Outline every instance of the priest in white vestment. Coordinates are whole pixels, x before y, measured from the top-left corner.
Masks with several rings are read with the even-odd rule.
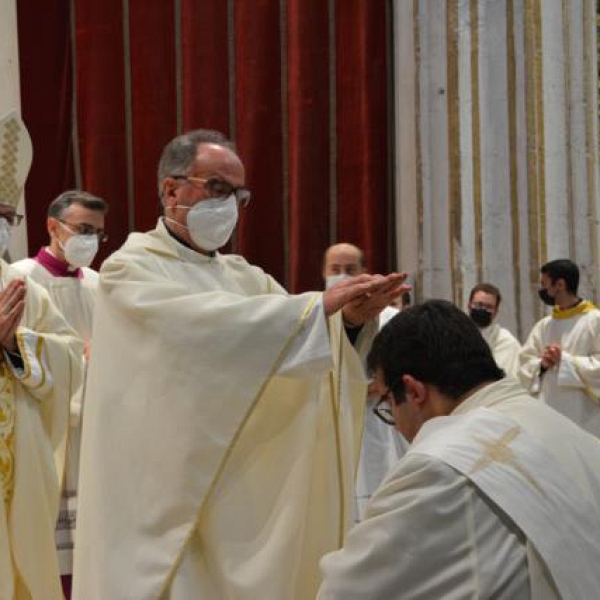
[[[12,268],[43,286],[48,292],[53,303],[84,344],[83,366],[86,367],[92,330],[93,313],[99,273],[89,268],[98,251],[100,243],[106,241],[104,227],[108,204],[102,199],[82,190],[67,190],[52,201],[48,209],[47,227],[50,243],[39,250],[35,257],[23,259],[12,264]],[[70,597],[74,535],[76,519],[77,490],[81,428],[81,414],[84,391],[83,386],[71,399],[71,414],[65,472],[56,535],[56,541],[61,574],[66,597]]]
[[[366,406],[359,461],[356,474],[355,491],[355,522],[359,521],[363,518],[366,505],[374,492],[378,487],[389,470],[406,451],[408,444],[402,436],[378,417],[373,409],[378,399],[377,395],[369,392],[365,399]],[[322,275],[327,289],[339,282],[366,272],[364,252],[355,245],[347,243],[339,243],[329,247],[324,254]],[[392,306],[386,306],[381,312],[358,327],[345,320],[345,327],[348,335],[365,366],[367,357],[374,335],[392,318],[400,311]]]
[[[503,600],[557,600],[561,598],[584,600],[597,597],[600,586],[600,475],[597,468],[600,458],[600,442],[554,410],[532,399],[515,379],[504,377],[471,320],[449,302],[433,300],[407,310],[385,327],[374,342],[368,361],[383,395],[378,409],[392,415],[397,426],[412,443],[408,452],[391,471],[367,507],[365,520],[350,530],[343,549],[325,556],[321,562],[324,579],[318,596],[319,600],[388,600],[488,598]]]
[[[239,206],[249,201],[243,166],[232,145],[219,133],[200,130],[175,138],[163,149],[157,182],[165,213],[153,232],[132,234],[123,247],[104,262],[100,274],[83,429],[78,525],[75,544],[74,593],[75,600],[313,599],[320,581],[318,560],[325,552],[339,547],[352,520],[353,477],[358,456],[366,382],[360,360],[347,340],[337,311],[353,299],[368,294],[372,302],[384,304],[402,291],[402,276],[360,276],[323,292],[291,296],[259,268],[249,265],[242,257],[217,252],[229,239],[237,220]]]
[[[521,368],[518,376],[531,394],[539,398],[597,437],[600,437],[600,311],[590,302],[578,297],[579,270],[576,264],[567,259],[558,259],[545,264],[541,269],[541,280],[540,299],[552,307],[552,314],[542,319],[533,327],[520,356]]]
[[[494,322],[498,316],[501,299],[500,289],[489,283],[482,283],[475,286],[470,292],[468,308],[470,316],[477,325],[482,335],[488,344],[497,363],[509,377],[517,378],[520,364],[519,357],[521,350],[521,344],[507,329]]]
[[[69,399],[81,384],[82,371],[80,358],[83,346],[51,302],[45,290],[32,281],[25,282],[17,271],[0,259],[0,600],[63,600],[54,535],[59,503],[60,484],[62,480],[69,419]],[[0,257],[6,252],[13,227],[18,226],[23,217],[16,210],[31,161],[31,143],[24,125],[16,114],[12,113],[0,121],[0,145],[5,149],[0,161]]]

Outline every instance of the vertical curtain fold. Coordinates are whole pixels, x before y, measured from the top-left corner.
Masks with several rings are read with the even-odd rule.
[[[125,86],[125,46],[123,22],[123,2],[119,0],[106,0],[101,3],[89,2],[75,2],[75,49],[77,60],[75,99],[77,106],[80,156],[83,188],[106,199],[111,207],[107,219],[107,227],[110,237],[109,243],[101,248],[100,260],[122,243],[130,229],[130,199],[128,195],[132,174],[128,167],[128,137],[126,113],[128,109]]]
[[[329,83],[328,34],[329,25],[327,3],[320,0],[290,0],[288,8],[288,113],[289,133],[287,137],[289,164],[289,185],[290,271],[291,275],[290,288],[295,289],[319,288],[321,284],[322,257],[319,250],[329,246],[330,208],[329,200],[330,182],[329,176],[330,138],[322,134],[330,129],[328,87]],[[311,246],[305,245],[308,238]]]
[[[74,174],[71,138],[71,104],[72,100],[69,2],[61,2],[55,5],[39,0],[17,3],[20,72],[21,77],[22,116],[31,135],[33,146],[33,163],[26,185],[26,191],[28,215],[29,253],[35,252],[47,241],[46,222],[45,216],[48,204],[59,193],[74,186]]]
[[[387,120],[387,72],[388,68],[386,10],[385,3],[366,0],[347,0],[336,5],[336,23],[337,139],[338,241],[349,241],[355,243],[365,251],[371,272],[382,272],[387,270],[388,216],[388,203]]]
[[[130,229],[147,230],[154,226],[159,213],[159,203],[157,195],[156,168],[164,142],[177,134],[177,110],[175,42],[174,36],[175,30],[173,5],[163,2],[154,3],[143,0],[129,0],[130,18],[129,40],[131,72],[131,119],[130,141],[132,152],[132,175],[134,195],[134,222],[130,224]]]

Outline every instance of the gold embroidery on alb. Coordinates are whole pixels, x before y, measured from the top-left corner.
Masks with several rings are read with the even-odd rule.
[[[14,481],[14,427],[15,421],[14,392],[12,379],[8,371],[7,364],[4,362],[0,364],[0,482],[0,487],[5,503],[9,503],[12,497]]]

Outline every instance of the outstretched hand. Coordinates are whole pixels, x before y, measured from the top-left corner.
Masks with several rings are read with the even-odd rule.
[[[410,291],[412,287],[404,283],[407,273],[392,273],[386,276],[378,275],[362,275],[345,280],[333,286],[323,293],[323,304],[326,315],[329,316],[343,308],[344,319],[351,324],[358,326],[369,320],[374,318],[397,297],[406,291]]]
[[[16,350],[16,345],[15,334],[24,313],[25,304],[26,286],[24,281],[20,279],[13,279],[8,284],[4,290],[0,291],[0,345],[8,351],[12,351]]]

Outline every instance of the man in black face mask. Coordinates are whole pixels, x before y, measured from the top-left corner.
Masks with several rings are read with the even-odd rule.
[[[542,265],[539,294],[540,300],[553,307],[552,314],[540,320],[533,328],[524,346],[520,359],[521,367],[518,375],[529,391],[594,435],[600,438],[600,311],[590,302],[578,297],[579,269],[570,259],[557,259]]]
[[[493,322],[498,314],[501,298],[500,290],[494,285],[487,283],[480,283],[471,290],[469,298],[468,311],[470,317],[475,322],[484,338],[490,347],[495,361],[505,372],[508,377],[517,377],[519,366],[519,355],[521,351],[521,346],[518,340],[506,329]]]

